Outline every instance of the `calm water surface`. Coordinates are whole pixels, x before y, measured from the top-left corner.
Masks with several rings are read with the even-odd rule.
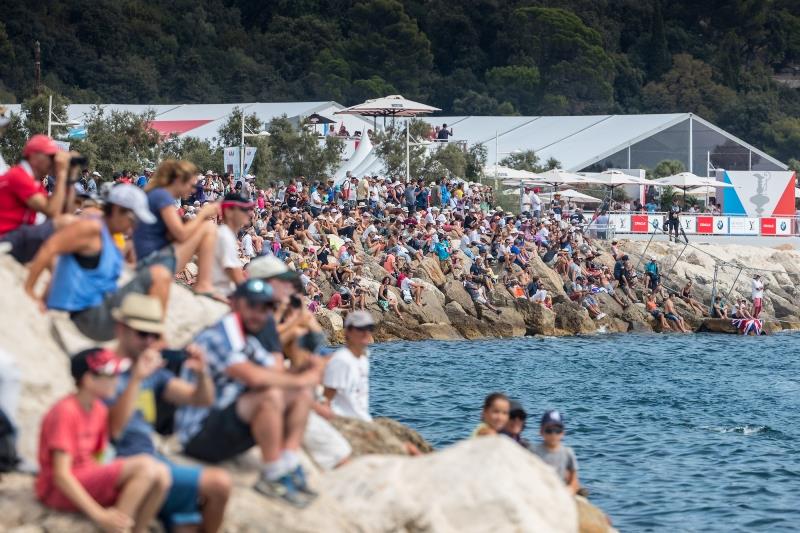
[[[441,447],[467,437],[478,422],[481,403],[487,393],[500,390],[521,401],[535,419],[548,407],[564,411],[568,425],[565,442],[576,450],[582,483],[590,489],[592,500],[609,513],[621,531],[800,531],[800,334],[754,338],[723,335],[663,336],[615,335],[586,337],[444,342],[436,341],[379,344],[372,349],[371,398],[373,415],[393,417],[417,429],[431,442]],[[537,423],[531,420],[525,436],[535,440]]]

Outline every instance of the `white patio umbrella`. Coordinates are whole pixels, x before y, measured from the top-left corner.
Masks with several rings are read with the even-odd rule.
[[[409,117],[441,111],[441,109],[414,101],[409,100],[399,95],[390,95],[382,98],[371,99],[359,104],[335,112],[334,114],[348,114],[366,116],[374,116],[376,122],[377,116],[388,117]],[[410,181],[409,154],[410,149],[409,132],[409,125],[407,121],[406,126],[406,181]],[[377,126],[374,121],[374,128]]]
[[[686,190],[698,187],[709,186],[719,188],[732,188],[733,184],[724,183],[711,178],[701,177],[689,172],[682,172],[677,174],[654,180],[652,182],[666,186],[672,186],[686,191]]]
[[[385,97],[368,100],[364,102],[335,112],[334,114],[348,114],[378,117],[409,117],[436,112],[442,109],[406,99],[400,95],[390,95]]]
[[[533,180],[552,187],[557,190],[558,186],[564,184],[575,184],[588,183],[585,178],[576,174],[556,168],[540,173],[536,174]]]
[[[498,179],[510,179],[525,180],[532,181],[538,176],[534,173],[522,170],[519,170],[500,165],[488,165],[483,168],[483,172],[486,177]]]
[[[558,194],[563,198],[569,199],[577,203],[602,203],[602,200],[592,196],[570,189],[566,189],[566,190],[543,194],[542,197],[549,200],[553,195]]]
[[[700,187],[727,188],[733,188],[734,185],[718,181],[712,178],[701,177],[689,172],[682,172],[677,174],[652,181],[663,186],[671,186],[683,190],[684,194],[684,203],[689,189],[694,189]]]

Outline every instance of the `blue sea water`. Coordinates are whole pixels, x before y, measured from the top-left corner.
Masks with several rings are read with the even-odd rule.
[[[800,522],[800,334],[781,334],[758,338],[727,335],[617,335],[559,338],[525,338],[509,340],[397,342],[375,345],[371,359],[371,407],[373,415],[394,417],[414,428],[439,448],[467,437],[478,422],[484,395],[500,390],[521,401],[530,415],[526,437],[537,439],[538,418],[545,409],[556,408],[565,413],[567,428],[564,442],[576,450],[582,484],[590,489],[590,498],[610,515],[620,531],[798,531]]]

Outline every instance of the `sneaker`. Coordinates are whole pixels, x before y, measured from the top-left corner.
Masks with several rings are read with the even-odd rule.
[[[596,319],[601,319],[607,316],[605,313],[601,313],[597,315]]]
[[[292,474],[287,474],[277,480],[272,481],[268,479],[262,474],[254,486],[254,490],[269,498],[281,499],[293,506],[302,509],[309,505],[310,500],[305,496],[295,487]]]
[[[318,493],[310,488],[307,483],[305,473],[302,467],[298,466],[291,474],[293,482],[298,491],[310,497],[314,498],[318,496]]]

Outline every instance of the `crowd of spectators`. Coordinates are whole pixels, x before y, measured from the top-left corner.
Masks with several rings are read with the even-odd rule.
[[[25,144],[22,161],[0,177],[0,242],[19,261],[30,265],[24,291],[43,308],[66,312],[83,335],[98,342],[114,341],[114,348],[93,348],[72,356],[70,368],[78,391],[58,402],[44,419],[41,431],[37,496],[56,509],[81,511],[107,531],[145,531],[156,514],[168,526],[202,526],[204,531],[218,531],[232,484],[224,468],[179,466],[159,454],[154,432],[175,433],[185,455],[214,465],[256,448],[262,465],[255,491],[303,508],[317,496],[308,485],[298,452],[302,445],[321,468],[333,469],[349,461],[350,446],[328,421],[336,415],[370,421],[368,348],[377,319],[368,309],[374,301],[380,312],[401,317],[411,306],[425,306],[425,283],[418,275],[433,262],[445,277],[461,283],[479,312],[499,312],[496,300],[521,299],[552,309],[552,278],[558,275],[567,295],[598,321],[605,317],[597,295],[605,292],[624,308],[637,300],[637,290],[645,282],[625,255],[612,245],[615,267],[606,267],[582,227],[588,222],[579,209],[568,214],[558,196],[544,205],[533,190],[524,191],[523,213],[513,214],[496,206],[492,188],[455,179],[401,181],[387,177],[346,175],[342,181],[300,178],[259,187],[250,175],[239,178],[209,170],[202,174],[190,162],[168,160],[138,176],[123,170],[105,182],[75,154],[63,153],[52,139],[38,134]],[[178,278],[197,295],[228,303],[231,311],[182,350],[166,350],[164,321],[172,284]],[[647,268],[648,312],[682,330],[686,325],[675,309],[672,291],[663,296],[663,318],[653,306],[663,292],[657,266]],[[577,487],[577,462],[556,443],[557,412],[543,419],[544,459],[567,463],[566,482]],[[317,315],[323,307],[343,314],[345,344],[327,360],[319,356],[326,348]],[[109,440],[117,454],[111,462],[99,460]],[[485,411],[485,423],[498,431],[491,404]],[[688,285],[680,295],[688,305],[698,306]],[[45,288],[40,280],[46,270],[52,274]],[[124,270],[132,271],[127,283],[119,284]],[[723,302],[713,312],[727,314]],[[542,272],[538,259],[554,272]]]

